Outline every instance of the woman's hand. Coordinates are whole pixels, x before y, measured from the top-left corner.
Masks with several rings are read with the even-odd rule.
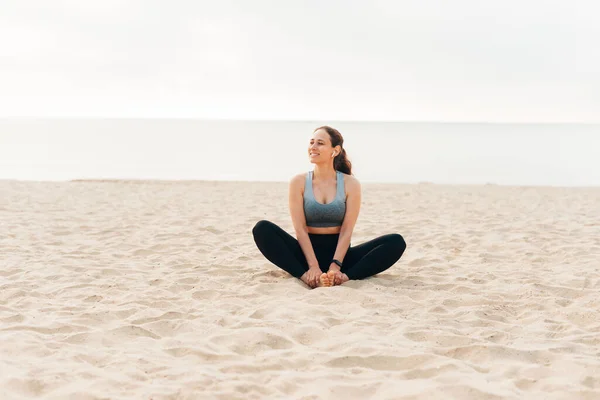
[[[311,267],[313,268],[309,268],[307,272],[305,272],[301,278],[302,281],[306,283],[309,287],[314,288],[318,286],[320,277],[323,273],[319,267]]]

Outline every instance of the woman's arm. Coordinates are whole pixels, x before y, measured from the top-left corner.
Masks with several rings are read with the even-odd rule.
[[[361,186],[358,180],[350,174],[345,181],[346,193],[347,193],[346,206],[346,210],[343,223],[342,224],[335,253],[334,258],[342,263],[351,241],[351,237],[360,211],[361,201]],[[341,268],[334,263],[331,262],[330,269],[338,270]]]
[[[305,177],[304,174],[296,175],[290,182],[289,189],[289,207],[293,225],[296,235],[298,241],[306,258],[309,268],[314,269],[320,269],[319,264],[313,249],[312,244],[308,235],[308,230],[306,224],[306,220],[304,212],[303,197]]]

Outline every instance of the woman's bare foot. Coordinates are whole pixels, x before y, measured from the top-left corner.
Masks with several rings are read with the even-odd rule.
[[[328,274],[322,273],[319,279],[319,287],[330,287],[334,285],[334,283],[333,281]]]
[[[327,273],[329,279],[332,283],[332,287],[334,285],[340,285],[350,280],[349,279],[348,277],[345,273],[341,273],[341,271],[331,270]]]

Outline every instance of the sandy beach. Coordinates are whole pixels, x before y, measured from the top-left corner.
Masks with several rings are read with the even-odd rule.
[[[89,399],[323,399],[600,399],[600,188],[584,188],[363,184],[363,202],[352,245],[386,233],[401,233],[409,246],[402,259],[387,272],[363,281],[352,281],[342,286],[311,290],[264,259],[253,242],[251,229],[259,219],[268,219],[293,234],[287,207],[287,183],[126,181],[34,182],[0,181],[0,398]]]

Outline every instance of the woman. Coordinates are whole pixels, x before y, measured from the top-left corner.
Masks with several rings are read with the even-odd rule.
[[[388,234],[351,248],[351,237],[359,213],[361,202],[361,186],[357,179],[351,175],[351,164],[343,147],[343,136],[336,130],[326,125],[315,130],[308,149],[310,162],[315,164],[314,170],[293,177],[289,186],[289,208],[297,240],[278,226],[268,221],[261,220],[253,227],[253,234],[256,245],[267,259],[311,287],[340,285],[351,279],[363,279],[386,270],[399,260],[406,247],[404,239],[398,234]]]

